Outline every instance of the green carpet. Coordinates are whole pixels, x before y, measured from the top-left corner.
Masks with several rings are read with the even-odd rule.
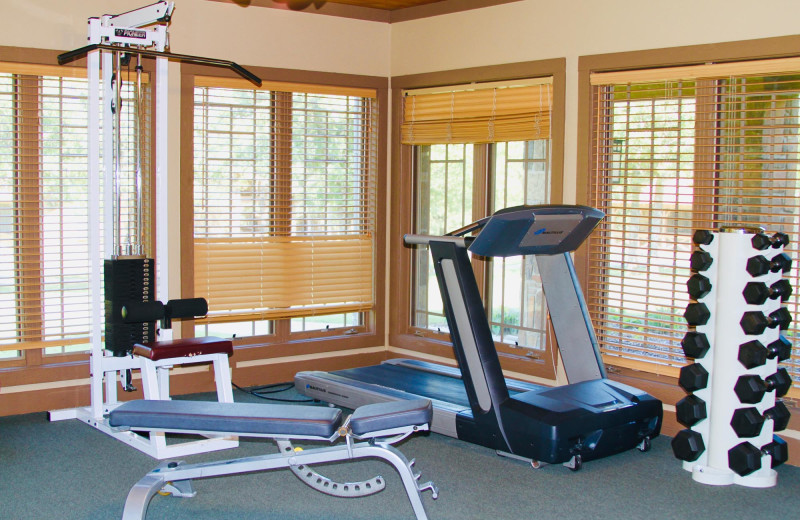
[[[415,458],[423,481],[432,480],[440,487],[439,500],[432,500],[429,491],[422,495],[430,520],[463,519],[515,519],[558,520],[607,518],[620,519],[742,520],[799,518],[800,510],[800,467],[779,466],[777,487],[755,490],[738,486],[713,487],[695,483],[672,454],[667,436],[654,439],[652,450],[644,454],[634,450],[601,460],[588,462],[576,473],[556,464],[533,470],[528,464],[499,457],[493,451],[436,434],[416,435],[398,446],[409,459]],[[77,420],[48,422],[45,413],[0,418],[0,518],[7,520],[48,519],[119,519],[129,488],[159,462]],[[413,512],[394,469],[380,461],[329,464],[317,470],[338,481],[356,481],[383,474],[388,488],[376,495],[360,499],[333,498],[310,489],[287,470],[199,480],[194,481],[197,497],[189,499],[155,496],[149,506],[148,519],[192,520],[259,519],[411,519]],[[221,459],[276,452],[274,442],[243,440],[237,449],[184,458],[191,462]],[[249,395],[235,391],[236,401],[258,401]],[[298,396],[289,390],[287,398]]]

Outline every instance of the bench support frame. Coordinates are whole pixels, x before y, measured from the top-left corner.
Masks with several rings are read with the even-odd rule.
[[[371,432],[360,437],[347,432],[345,444],[309,449],[296,449],[289,438],[275,438],[280,452],[265,455],[185,465],[183,461],[163,463],[149,473],[133,486],[126,499],[122,520],[144,520],[150,500],[157,493],[163,493],[178,497],[188,498],[197,495],[191,480],[195,479],[265,471],[288,467],[302,481],[317,491],[340,497],[359,497],[373,494],[385,489],[385,480],[379,475],[363,482],[339,483],[323,477],[308,466],[315,464],[371,458],[379,458],[392,465],[398,473],[417,519],[426,520],[427,516],[420,493],[431,489],[433,499],[438,498],[438,490],[432,482],[419,483],[420,474],[413,471],[414,460],[409,461],[402,453],[391,445],[403,439],[415,431],[428,430],[428,424],[396,428],[388,432]],[[341,435],[338,431],[330,438],[300,437],[304,439],[333,441]],[[390,433],[394,437],[377,439],[376,434]],[[354,442],[354,439],[369,439],[361,442]],[[252,435],[256,437],[270,437],[263,435]]]

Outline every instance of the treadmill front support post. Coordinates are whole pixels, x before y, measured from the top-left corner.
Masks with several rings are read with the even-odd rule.
[[[567,379],[570,384],[586,381],[606,378],[606,372],[585,301],[577,277],[569,251],[561,254],[549,255],[536,255],[536,259],[551,321]]]

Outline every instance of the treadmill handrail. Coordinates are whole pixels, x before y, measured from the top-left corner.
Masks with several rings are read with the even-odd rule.
[[[491,215],[482,218],[467,225],[447,233],[444,235],[451,236],[463,236],[469,233],[474,233],[482,229],[491,218]]]
[[[403,238],[405,245],[427,245],[433,241],[445,243],[453,243],[466,248],[474,239],[474,237],[450,236],[431,235],[419,234],[405,234]]]

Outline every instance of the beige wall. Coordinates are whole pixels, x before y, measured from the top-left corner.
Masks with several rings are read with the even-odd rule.
[[[518,2],[442,16],[393,24],[391,35],[391,75],[397,76],[462,68],[564,57],[567,61],[564,202],[574,202],[577,141],[578,57],[584,55],[650,49],[791,35],[800,33],[800,3],[795,0],[765,0],[755,4],[745,0],[677,0],[665,3],[645,0],[523,0]]]
[[[169,30],[172,52],[231,60],[243,65],[272,67],[381,76],[389,76],[390,28],[387,24],[257,7],[242,8],[234,4],[197,0],[176,0],[174,18]],[[151,0],[0,0],[0,45],[68,50],[86,45],[87,18],[108,13],[116,14],[147,5]]]

